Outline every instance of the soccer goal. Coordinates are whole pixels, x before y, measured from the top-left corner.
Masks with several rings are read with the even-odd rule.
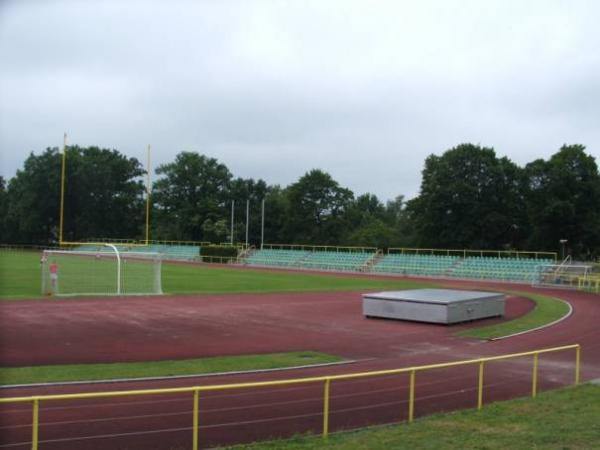
[[[42,268],[42,294],[47,295],[67,296],[82,295],[153,295],[162,294],[161,279],[161,256],[157,253],[125,251],[120,251],[113,245],[108,245],[99,251],[76,251],[48,250],[44,251],[41,262]]]

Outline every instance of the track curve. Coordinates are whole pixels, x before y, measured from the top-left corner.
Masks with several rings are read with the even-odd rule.
[[[361,314],[361,293],[355,292],[236,295],[185,297],[26,301],[0,304],[0,359],[4,365],[17,365],[149,360],[266,352],[315,350],[344,356],[358,361],[352,365],[278,372],[111,384],[2,389],[0,397],[40,394],[202,385],[289,378],[393,368],[503,354],[576,343],[583,345],[582,379],[600,378],[600,296],[578,292],[546,289],[542,291],[520,284],[517,290],[543,293],[567,300],[573,308],[573,315],[552,327],[493,342],[456,337],[451,334],[468,324],[455,327],[382,320],[365,320]],[[152,449],[191,448],[191,396],[161,396],[49,403],[41,408],[40,449],[96,449],[105,448]],[[200,440],[202,448],[307,432],[319,432],[322,422],[322,385],[206,393],[201,399]],[[338,430],[407,419],[407,376],[338,382],[332,385],[331,430]],[[476,369],[455,368],[418,375],[416,415],[422,415],[476,405]],[[490,365],[485,374],[485,402],[528,394],[531,381],[531,360],[523,359]],[[27,405],[2,405],[0,412],[0,448],[28,448],[30,439],[31,407]],[[540,390],[549,389],[573,382],[573,354],[559,354],[540,359]],[[450,287],[513,290],[516,285],[443,280],[438,284]],[[512,296],[507,303],[507,314],[515,318],[533,308],[529,300]]]

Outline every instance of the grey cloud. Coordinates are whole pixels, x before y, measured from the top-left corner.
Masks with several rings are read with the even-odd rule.
[[[312,168],[321,167],[356,193],[373,192],[385,200],[400,194],[416,195],[425,157],[464,142],[482,143],[520,164],[549,155],[566,142],[582,142],[593,155],[600,156],[600,131],[597,126],[600,59],[595,48],[600,36],[594,21],[600,7],[590,2],[442,2],[381,2],[377,9],[362,1],[298,2],[258,1],[252,2],[227,1],[127,2],[5,2],[0,10],[0,148],[2,155],[0,174],[11,177],[30,151],[60,145],[63,131],[68,131],[74,143],[116,148],[143,161],[146,143],[152,143],[154,165],[170,161],[181,150],[197,150],[225,162],[236,175],[287,185]]]

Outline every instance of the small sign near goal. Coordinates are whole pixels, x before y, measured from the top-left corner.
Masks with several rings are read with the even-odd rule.
[[[162,295],[161,270],[162,262],[160,253],[125,251],[119,251],[115,246],[109,245],[99,251],[78,251],[48,250],[44,251],[41,262],[42,270],[42,295],[68,296],[85,295]]]

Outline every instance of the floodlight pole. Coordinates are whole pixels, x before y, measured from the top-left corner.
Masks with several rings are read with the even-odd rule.
[[[107,243],[103,244],[110,248],[115,252],[117,259],[117,295],[121,295],[121,261],[119,252],[115,245]]]
[[[234,212],[235,200],[232,200],[231,205],[231,224],[230,231],[231,231],[230,238],[230,242],[232,246],[234,242]]]
[[[151,186],[151,182],[150,153],[151,147],[148,143],[147,150],[147,175],[146,196],[147,194],[146,203],[146,212],[145,235],[145,242],[147,246],[149,243],[149,226],[150,208]]]
[[[62,159],[61,172],[60,195],[60,203],[59,226],[59,245],[62,245],[63,239],[63,232],[64,210],[64,203],[65,181],[66,155],[67,145],[67,134],[65,131],[64,136]]]
[[[263,249],[264,239],[264,232],[265,212],[265,200],[263,197],[262,202],[262,206],[261,211],[262,209],[261,216],[261,250]]]
[[[250,203],[249,199],[247,199],[246,206],[246,237],[245,241],[246,247],[248,247],[249,235],[249,203]]]
[[[559,242],[561,245],[562,257],[563,262],[565,258],[565,244],[569,241],[566,239],[560,239]]]

